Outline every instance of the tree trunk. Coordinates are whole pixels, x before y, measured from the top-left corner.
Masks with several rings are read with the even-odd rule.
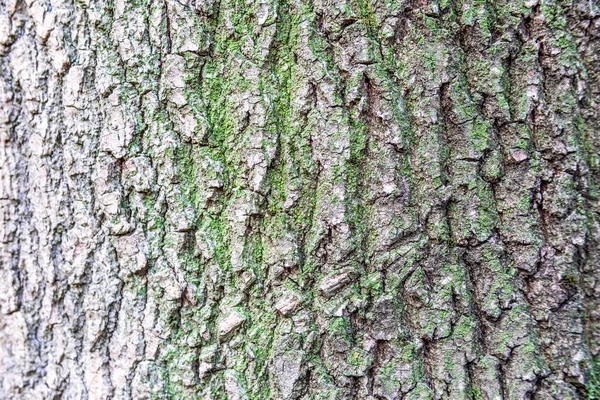
[[[600,6],[595,0],[257,0],[116,0],[5,0],[0,3],[0,282],[0,399],[579,399],[600,397],[600,219],[598,199],[600,180]]]

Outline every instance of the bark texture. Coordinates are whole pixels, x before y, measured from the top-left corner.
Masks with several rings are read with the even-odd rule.
[[[600,138],[600,5],[594,0],[1,0],[0,11],[0,398],[7,399],[515,399],[597,399],[600,391],[600,225],[598,202]]]

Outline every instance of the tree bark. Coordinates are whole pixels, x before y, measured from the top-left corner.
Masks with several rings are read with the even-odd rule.
[[[0,3],[0,363],[0,398],[7,399],[591,399],[600,396],[600,223],[598,197],[600,178],[600,6],[595,0],[172,0],[164,2],[152,0],[5,0]]]

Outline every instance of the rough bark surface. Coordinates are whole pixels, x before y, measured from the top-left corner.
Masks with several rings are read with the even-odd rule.
[[[600,5],[594,0],[99,0],[1,0],[0,9],[0,398],[7,399],[500,399],[597,399],[600,389],[600,221],[598,203],[600,131]]]

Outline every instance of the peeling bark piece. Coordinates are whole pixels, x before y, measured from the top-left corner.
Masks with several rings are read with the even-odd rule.
[[[275,358],[273,367],[274,373],[277,378],[278,387],[280,391],[282,400],[295,399],[297,394],[302,386],[302,379],[306,372],[306,366],[304,365],[302,352],[296,351],[290,351]]]
[[[234,311],[218,323],[218,332],[220,337],[224,338],[231,334],[243,324],[246,318],[237,311]]]
[[[527,159],[528,157],[527,153],[523,150],[517,149],[511,151],[511,154],[514,160],[519,163]]]
[[[319,289],[324,296],[328,298],[332,296],[336,293],[351,281],[351,277],[349,273],[343,273],[341,274],[332,276],[324,279],[320,285],[319,284]]]
[[[275,309],[285,316],[288,316],[295,311],[298,306],[301,302],[301,299],[297,295],[293,294],[287,294],[280,299],[275,305]]]
[[[218,349],[216,345],[211,345],[202,349],[199,358],[198,370],[199,378],[202,379],[209,375],[215,368],[217,361],[217,353]]]
[[[228,396],[228,400],[247,400],[248,398],[246,392],[243,387],[242,383],[238,374],[236,370],[226,370],[224,376],[225,374],[225,388]]]

